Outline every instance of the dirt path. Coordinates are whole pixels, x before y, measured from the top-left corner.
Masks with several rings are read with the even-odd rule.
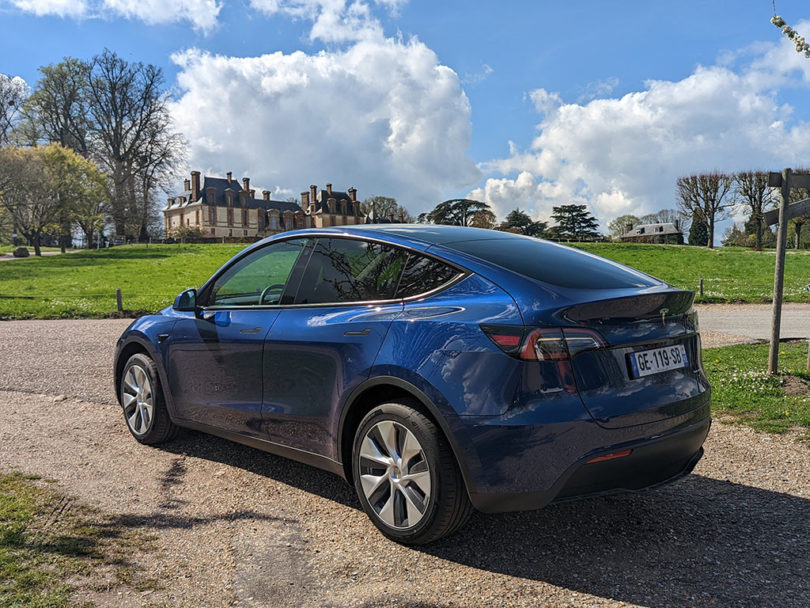
[[[109,366],[110,349],[126,321],[0,323],[0,470],[19,470],[57,479],[66,492],[117,517],[120,522],[157,536],[158,551],[143,555],[141,568],[161,580],[163,587],[144,596],[101,592],[92,598],[98,605],[238,606],[730,606],[805,606],[809,588],[810,448],[787,437],[770,436],[717,422],[706,445],[707,454],[693,476],[659,491],[557,505],[538,512],[489,516],[477,514],[459,534],[424,549],[409,549],[384,540],[361,511],[351,489],[335,476],[203,434],[187,433],[161,450],[140,445],[129,436],[112,395]]]

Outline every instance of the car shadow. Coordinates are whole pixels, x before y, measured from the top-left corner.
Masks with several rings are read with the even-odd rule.
[[[495,514],[475,513],[469,523],[451,537],[415,550],[477,569],[550,584],[607,599],[650,606],[679,606],[686,605],[805,606],[810,588],[810,534],[810,499],[693,474],[685,479],[652,492],[616,495],[552,505],[534,512]],[[334,475],[270,454],[257,458],[258,451],[214,437],[188,433],[163,449],[235,466],[354,508],[361,508],[352,488]]]

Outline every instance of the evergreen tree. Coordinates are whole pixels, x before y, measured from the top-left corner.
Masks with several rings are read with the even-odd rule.
[[[547,228],[547,223],[540,221],[533,221],[529,215],[517,207],[507,215],[505,221],[500,224],[496,229],[531,236],[539,237],[543,235]]]
[[[696,214],[693,214],[692,221],[688,241],[688,245],[701,246],[706,246],[709,238],[709,231],[705,222]]]
[[[551,216],[557,225],[551,228],[550,232],[556,238],[563,240],[585,241],[599,239],[601,236],[597,230],[599,222],[587,209],[587,205],[570,204],[554,207]]]

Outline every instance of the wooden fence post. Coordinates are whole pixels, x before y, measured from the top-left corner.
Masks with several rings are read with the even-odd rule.
[[[117,288],[116,292],[117,308],[119,315],[123,315],[122,295],[122,291],[121,288]]]
[[[699,294],[701,298],[703,297],[704,293],[704,280],[705,279],[701,278],[699,280]]]
[[[781,195],[782,202],[779,208],[779,215],[777,235],[773,304],[773,312],[768,367],[768,375],[776,375],[778,368],[779,346],[784,277],[785,253],[788,219],[786,211],[789,203],[791,169],[787,168],[782,171]]]

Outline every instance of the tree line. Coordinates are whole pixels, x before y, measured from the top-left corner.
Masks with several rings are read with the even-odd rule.
[[[56,64],[41,67],[39,79],[31,90],[21,79],[0,74],[0,221],[6,233],[13,231],[32,243],[37,254],[44,236],[56,235],[63,249],[69,243],[74,227],[82,232],[86,245],[91,246],[109,220],[116,235],[143,241],[159,232],[161,225],[159,192],[168,186],[173,172],[183,159],[184,139],[173,128],[168,109],[168,99],[162,70],[154,65],[127,61],[107,49],[87,61],[69,57]]]

